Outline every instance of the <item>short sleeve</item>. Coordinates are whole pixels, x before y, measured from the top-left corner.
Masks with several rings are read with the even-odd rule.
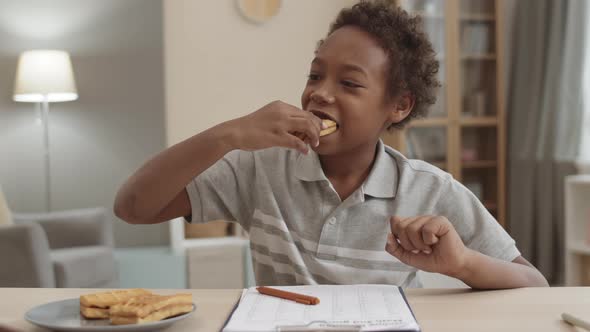
[[[444,184],[444,188],[441,192],[441,198],[437,203],[437,211],[451,222],[466,246],[483,254],[506,261],[511,261],[521,255],[517,248],[514,240],[504,229],[488,211],[474,194],[460,183],[454,179],[450,179]]]
[[[186,187],[191,207],[191,223],[201,223],[216,220],[236,221],[242,225],[247,222],[252,214],[252,191],[255,186],[256,177],[253,152],[234,150],[226,155],[209,168],[192,180]]]

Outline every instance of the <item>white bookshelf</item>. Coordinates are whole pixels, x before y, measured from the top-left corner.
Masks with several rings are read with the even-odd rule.
[[[209,289],[222,288],[242,288],[250,286],[254,283],[249,251],[249,240],[242,235],[202,238],[185,238],[184,218],[176,218],[169,221],[170,231],[170,244],[172,252],[178,256],[184,256],[186,264],[187,288],[205,288]]]
[[[169,230],[171,250],[178,255],[182,255],[186,254],[186,250],[191,248],[200,247],[225,246],[231,246],[235,245],[239,246],[248,245],[248,239],[243,236],[239,235],[217,237],[197,238],[186,238],[185,233],[184,218],[180,217],[169,221]]]
[[[574,175],[566,177],[565,183],[565,280],[566,286],[580,286],[590,281],[590,179],[590,175]]]

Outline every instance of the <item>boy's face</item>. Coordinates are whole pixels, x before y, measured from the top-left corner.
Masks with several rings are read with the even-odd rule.
[[[329,155],[364,147],[374,146],[382,131],[392,123],[401,121],[410,112],[400,108],[400,97],[386,103],[386,80],[389,63],[387,54],[369,34],[354,26],[344,26],[329,35],[318,49],[311,65],[310,75],[302,95],[302,109],[313,112],[321,118],[330,118],[338,124],[338,131],[320,138],[320,146],[313,148],[318,154]]]

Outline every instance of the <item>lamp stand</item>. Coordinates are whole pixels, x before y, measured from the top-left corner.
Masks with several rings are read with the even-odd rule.
[[[45,94],[42,103],[41,117],[43,125],[44,131],[44,146],[45,168],[45,197],[46,211],[49,212],[51,211],[51,183],[50,160],[49,137],[49,107],[48,96]]]

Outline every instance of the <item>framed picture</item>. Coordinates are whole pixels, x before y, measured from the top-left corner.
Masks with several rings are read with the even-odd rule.
[[[265,23],[278,14],[281,7],[281,0],[236,0],[236,4],[240,12],[244,18],[253,23],[260,24]]]

